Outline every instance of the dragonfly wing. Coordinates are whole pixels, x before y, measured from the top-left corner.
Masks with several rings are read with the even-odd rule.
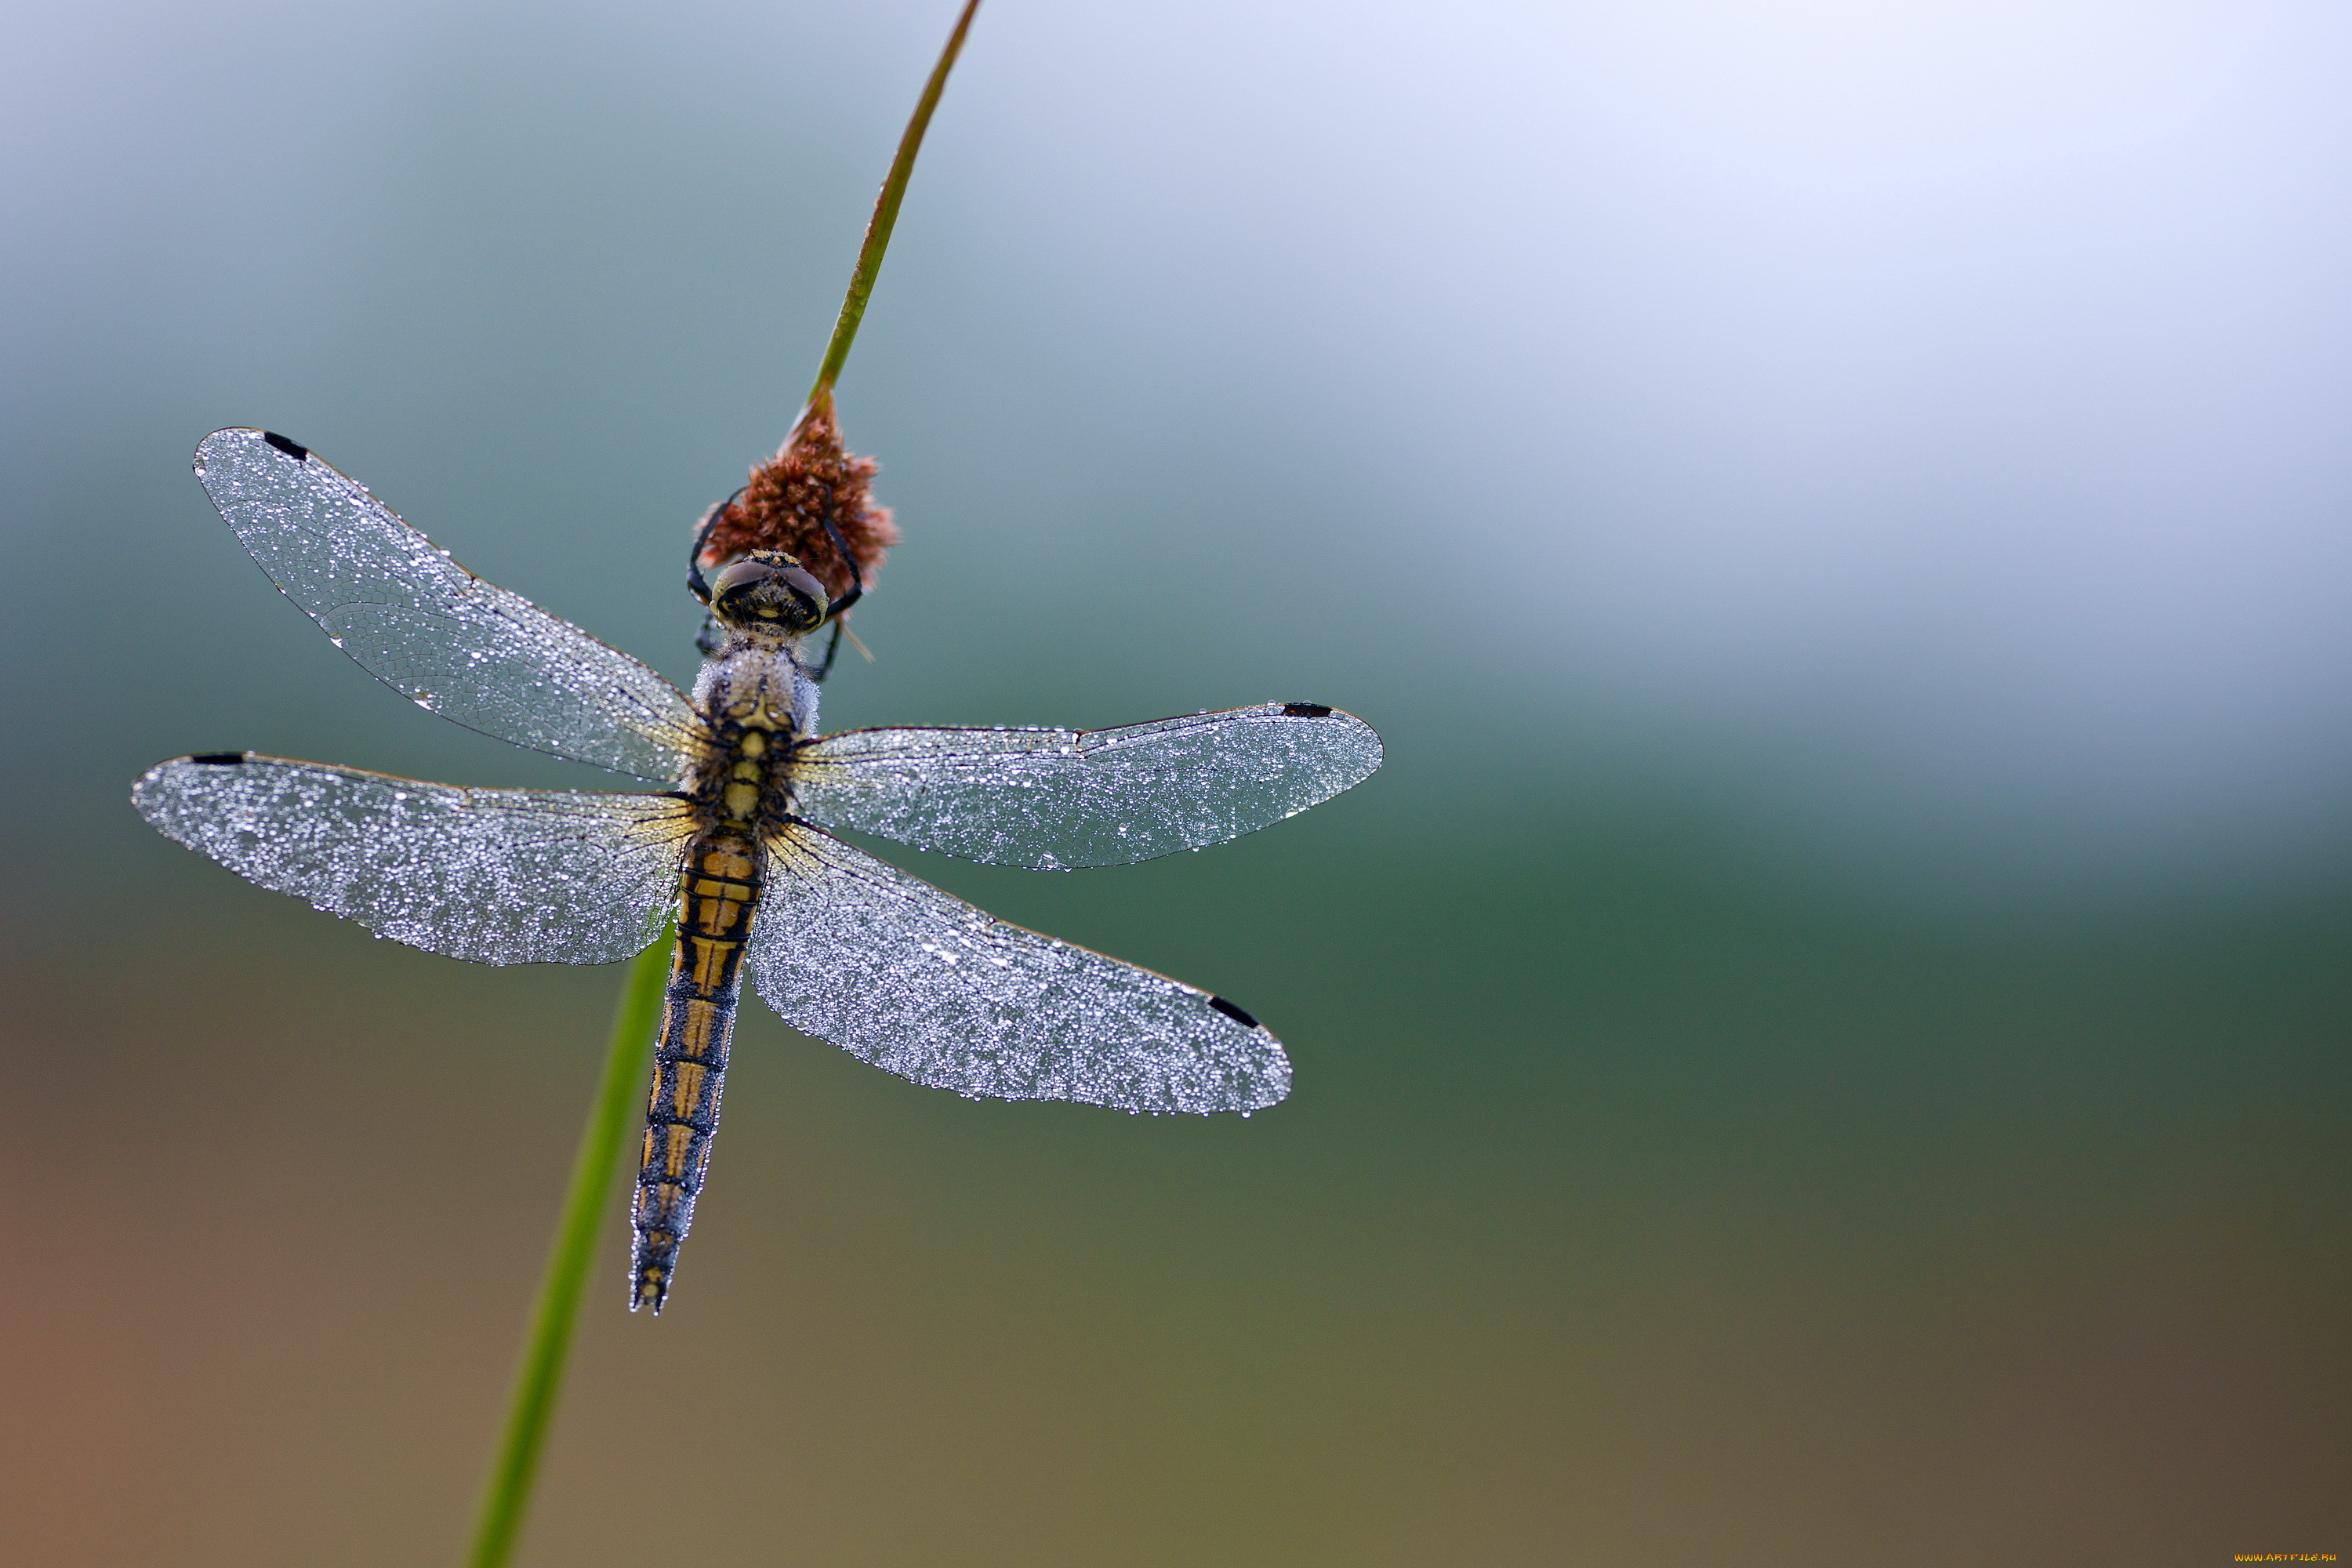
[[[697,749],[705,728],[682,693],[654,670],[515,595],[473,576],[346,476],[286,438],[235,427],[213,433],[197,448],[195,470],[217,508],[268,575],[364,668],[430,710],[512,743],[667,784],[678,776],[681,753]]]
[[[489,964],[542,962],[601,963],[630,957],[656,939],[677,896],[678,867],[692,825],[684,803],[667,795],[462,788],[315,763],[239,752],[169,761],[149,771],[133,787],[133,805],[161,832],[266,889],[296,895],[386,937],[428,952]]]
[[[1270,704],[1104,730],[908,728],[858,730],[823,737],[798,749],[793,777],[798,815],[826,826],[850,828],[984,863],[1055,869],[1130,863],[1230,839],[1303,811],[1358,784],[1380,765],[1382,747],[1373,729],[1350,714],[1311,703]]]
[[[916,1083],[971,1096],[1069,1100],[1156,1112],[1248,1110],[1279,1101],[1289,1090],[1289,1062],[1274,1037],[1238,1008],[1192,985],[999,921],[814,828],[796,826],[769,840],[768,882],[750,935],[749,963],[759,993],[792,1025]]]

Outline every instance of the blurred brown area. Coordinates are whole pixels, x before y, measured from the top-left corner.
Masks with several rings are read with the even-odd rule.
[[[1248,939],[1322,911],[1319,937],[1282,955],[1337,994],[1272,998],[1299,1022],[1300,1094],[1259,1118],[1192,1121],[960,1100],[905,1086],[748,1011],[709,1194],[664,1317],[625,1313],[619,1192],[523,1560],[533,1563],[1538,1563],[1575,1561],[2186,1563],[2342,1540],[2345,1218],[2329,1192],[2346,910],[2313,901],[2055,940],[1887,931],[1808,902],[1584,865],[1553,868],[1579,895],[1552,933],[1511,931],[1537,883],[1420,881],[1396,908],[1275,879]],[[8,1299],[5,1510],[16,1560],[57,1564],[446,1562],[458,1550],[590,1082],[617,971],[486,970],[420,956],[222,879],[185,892],[234,916],[154,934],[94,985],[62,951],[9,971],[16,1102],[11,1249],[29,1277]],[[1162,949],[1226,884],[1186,857],[1140,921],[1057,878],[1025,911]],[[1464,984],[1452,998],[1380,980],[1419,957]],[[1548,972],[1528,963],[1563,931],[1590,936]]]

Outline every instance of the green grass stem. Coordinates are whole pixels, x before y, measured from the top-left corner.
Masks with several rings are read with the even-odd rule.
[[[505,1568],[523,1521],[564,1370],[583,1288],[596,1254],[600,1222],[646,1074],[669,961],[667,940],[650,948],[632,963],[616,1015],[598,1091],[575,1156],[571,1184],[542,1281],[511,1398],[506,1431],[481,1499],[468,1568]],[[844,301],[803,414],[830,407],[832,388],[846,360],[887,249],[922,139],[980,3],[966,1],[899,142],[865,235]]]
[[[671,943],[667,935],[630,963],[594,1100],[574,1157],[571,1182],[513,1389],[504,1436],[483,1492],[468,1561],[469,1568],[502,1568],[511,1554],[528,1505],[545,1437],[562,1383],[582,1294],[598,1250],[598,1237],[615,1174],[639,1108],[670,960]]]
[[[846,293],[806,405],[810,410],[824,405],[848,355],[888,244],[922,140],[950,70],[961,48],[980,0],[967,0],[933,69],[901,138],[892,163],[880,190],[856,262]]]

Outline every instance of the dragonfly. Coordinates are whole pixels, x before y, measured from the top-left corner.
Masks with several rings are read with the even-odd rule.
[[[707,1174],[743,976],[788,1024],[914,1083],[972,1097],[1072,1101],[1146,1112],[1250,1112],[1285,1098],[1291,1067],[1276,1036],[1235,1003],[1153,972],[998,920],[835,837],[845,829],[988,864],[1057,869],[1132,863],[1227,840],[1302,812],[1369,777],[1383,755],[1370,726],[1328,705],[1281,701],[1107,729],[905,727],[817,733],[819,667],[803,647],[842,607],[791,553],[757,549],[694,583],[709,611],[705,661],[691,692],[518,595],[478,579],[349,478],[283,435],[231,427],[200,444],[194,468],[216,507],[268,576],[364,669],[424,708],[485,734],[656,785],[635,793],[461,787],[240,751],[164,761],[137,780],[132,803],[153,827],[241,876],[425,952],[489,964],[620,962],[672,935],[633,1216],[629,1308],[662,1308]]]

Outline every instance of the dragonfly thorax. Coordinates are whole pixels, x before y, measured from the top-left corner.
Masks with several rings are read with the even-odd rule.
[[[761,731],[782,739],[809,736],[816,722],[817,689],[792,644],[765,647],[748,638],[733,642],[706,661],[694,690],[694,706],[707,720],[722,750],[731,749],[735,737],[746,731]]]

